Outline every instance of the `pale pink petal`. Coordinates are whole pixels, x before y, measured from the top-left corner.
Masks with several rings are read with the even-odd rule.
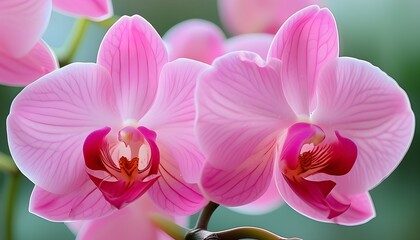
[[[289,186],[284,177],[280,174],[276,174],[276,178],[278,182],[277,185],[282,196],[285,202],[295,210],[303,215],[318,221],[334,223],[344,225],[357,225],[365,223],[370,220],[375,216],[375,211],[369,193],[356,194],[352,195],[346,195],[340,194],[333,190],[331,195],[342,204],[346,205],[350,205],[344,213],[332,218],[328,218],[330,213],[329,210],[322,211],[314,208],[309,205],[295,194],[295,193]]]
[[[154,225],[149,218],[149,214],[162,214],[162,211],[155,206],[149,197],[145,195],[126,207],[114,212],[110,215],[99,219],[88,221],[84,221],[82,226],[78,232],[76,240],[89,240],[93,239],[110,240],[120,239],[129,240],[150,239],[169,240],[171,238]],[[175,218],[166,216],[173,220]]]
[[[48,24],[51,12],[51,0],[2,0],[0,3],[0,55],[7,54],[14,57],[21,57],[29,52],[36,44],[46,28]]]
[[[98,63],[106,68],[111,74],[113,82],[113,86],[117,101],[117,105],[120,111],[121,117],[126,120],[131,119],[140,119],[150,107],[155,97],[160,73],[163,66],[167,61],[167,55],[165,47],[160,37],[154,28],[144,19],[137,15],[130,17],[124,16],[113,25],[104,38],[98,54]]]
[[[256,53],[262,58],[265,59],[268,53],[268,51],[274,36],[270,34],[245,34],[239,35],[228,39],[225,43],[226,52],[228,52],[244,50]]]
[[[363,224],[374,218],[376,214],[374,206],[369,193],[361,193],[363,194],[347,195],[340,196],[342,198],[341,201],[346,202],[350,202],[351,204],[349,209],[343,214],[335,218],[333,221],[338,224],[351,226]],[[334,197],[339,198],[339,196]]]
[[[295,116],[284,98],[280,73],[282,64],[274,59],[266,63],[256,53],[246,52],[234,52],[218,59],[212,68],[204,72],[199,82],[197,93],[197,109],[198,113],[197,126],[198,137],[203,151],[208,161],[202,173],[201,184],[207,196],[213,201],[229,206],[243,205],[255,200],[263,194],[268,186],[272,175],[273,162],[277,149],[277,140],[286,127],[295,121]]]
[[[162,71],[157,96],[155,101],[152,107],[143,118],[139,121],[139,125],[152,129],[157,133],[159,145],[164,145],[174,158],[170,160],[175,162],[178,165],[185,181],[198,183],[200,171],[204,161],[204,157],[199,149],[193,128],[195,116],[194,95],[198,75],[209,66],[208,65],[195,61],[187,59],[178,59],[173,62],[166,64]]]
[[[88,180],[81,186],[73,192],[70,192],[66,194],[56,194],[46,191],[39,187],[35,186],[31,196],[29,210],[32,213],[51,221],[57,221],[64,222],[62,221],[83,220],[92,219],[107,215],[114,209],[105,199],[102,194],[93,183]]]
[[[92,20],[99,21],[105,20],[113,15],[113,9],[111,0],[52,0],[54,8],[62,13],[77,17],[87,18]]]
[[[283,200],[279,192],[277,189],[274,179],[270,180],[269,186],[265,193],[260,197],[256,200],[248,204],[242,205],[243,206],[234,207],[230,208],[230,209],[243,214],[249,214],[253,215],[266,214],[273,211],[283,204]]]
[[[65,222],[66,226],[68,227],[70,231],[76,235],[83,227],[88,221],[89,223],[89,220],[80,220],[78,221],[73,221]]]
[[[188,183],[184,181],[178,166],[171,160],[175,157],[163,146],[159,145],[159,149],[161,156],[161,165],[159,168],[159,172],[160,176],[154,185],[150,188],[148,192],[153,201],[163,210],[169,214],[182,215],[190,215],[195,213],[202,209],[207,202],[207,200],[202,196],[197,184]]]
[[[15,99],[12,104],[10,114],[7,119],[8,141],[11,153],[20,170],[34,183],[45,190],[56,193],[66,193],[75,190],[88,179],[85,169],[85,165],[82,152],[83,143],[88,134],[105,126],[113,126],[120,121],[114,104],[115,100],[112,93],[109,74],[101,67],[95,64],[76,63],[52,72],[26,87]]]
[[[279,28],[292,14],[301,9],[312,4],[316,4],[320,2],[319,0],[219,0],[218,2],[220,15],[222,22],[232,34],[238,34],[262,32],[269,33],[275,33]]]
[[[321,74],[318,89],[318,107],[314,113],[313,120],[322,127],[328,128],[332,131],[338,131],[341,136],[348,138],[357,145],[358,155],[355,164],[350,172],[343,176],[331,178],[337,183],[336,189],[343,193],[360,193],[371,189],[379,183],[393,171],[402,159],[408,149],[414,134],[414,116],[407,95],[397,84],[394,80],[379,69],[364,61],[351,58],[340,58],[327,66]]]
[[[241,213],[250,214],[266,214],[273,211],[281,206],[284,202],[276,186],[274,179],[270,181],[270,184],[267,190],[261,197],[254,201],[248,204],[241,206],[235,208],[234,210]]]
[[[198,85],[197,94],[197,109],[198,113],[197,126],[197,131],[202,149],[212,166],[219,169],[234,170],[254,153],[258,144],[269,136],[277,139],[281,132],[295,120],[295,116],[284,98],[280,73],[281,69],[280,62],[274,59],[266,63],[257,55],[249,52],[234,52],[218,59],[212,68],[203,73]]]
[[[180,23],[171,28],[164,36],[163,38],[168,45],[169,59],[172,60],[179,58],[188,58],[200,61],[208,64],[212,63],[215,58],[221,55],[225,52],[224,47],[224,42],[225,38],[223,33],[218,26],[208,21],[196,19],[192,19]]]
[[[19,58],[11,57],[8,55],[0,52],[0,83],[9,85],[14,86],[24,86],[32,82],[46,74],[54,70],[58,67],[58,64],[54,54],[48,46],[44,42],[40,41],[29,53]]]
[[[212,201],[227,206],[238,206],[246,204],[256,200],[265,193],[273,178],[273,162],[276,156],[277,140],[274,134],[264,139],[254,143],[258,138],[250,139],[248,145],[257,145],[253,148],[253,152],[240,164],[232,168],[215,167],[211,165],[210,159],[206,164],[202,172],[201,184],[206,196]],[[229,165],[229,159],[225,159],[225,165]],[[242,142],[240,138],[236,141]],[[245,127],[243,130],[248,131]]]
[[[316,6],[310,6],[292,16],[281,28],[277,34],[270,49],[269,56],[282,60],[283,66],[283,72],[282,76],[287,100],[297,114],[301,115],[308,116],[314,107],[316,79],[318,79],[319,72],[326,63],[338,57],[338,35],[334,17],[328,9],[320,9]]]

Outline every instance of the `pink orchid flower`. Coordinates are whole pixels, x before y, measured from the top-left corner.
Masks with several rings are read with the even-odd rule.
[[[318,0],[218,0],[220,17],[224,26],[233,34],[256,33],[261,32],[275,34],[281,25],[293,14],[299,10],[312,4],[319,4],[324,1]]]
[[[72,16],[80,18],[87,18],[96,21],[101,21],[107,19],[113,15],[113,9],[111,0],[52,0],[53,5],[54,9],[62,13]]]
[[[40,38],[47,27],[50,15],[51,3],[49,0],[39,0],[35,1],[29,0],[4,0],[0,2],[0,83],[15,86],[24,86],[49,72],[57,68],[57,62],[55,57],[50,49]]]
[[[39,0],[35,1],[31,0],[3,0],[0,4],[0,83],[15,86],[24,86],[30,83],[44,75],[56,69],[58,65],[56,58],[50,48],[40,39],[48,24],[53,7],[59,11],[77,17],[83,17],[98,21],[106,19],[113,15],[112,4],[111,0]]]
[[[189,58],[210,64],[218,57],[226,53],[239,50],[246,50],[255,52],[265,58],[274,35],[268,34],[246,34],[227,39],[225,37],[221,29],[213,23],[205,20],[197,19],[191,19],[182,22],[172,27],[163,37],[164,40],[168,48],[169,59],[174,60],[178,58]]]
[[[216,60],[212,67],[201,75],[197,89],[197,116],[196,124],[199,142],[207,158],[201,177],[201,186],[210,200],[229,206],[237,206],[251,202],[261,196],[274,177],[279,191],[286,203],[299,212],[315,220],[348,225],[360,224],[374,217],[375,211],[368,191],[375,187],[396,168],[409,147],[414,131],[414,117],[407,95],[391,77],[367,62],[352,58],[338,56],[338,34],[334,18],[328,9],[310,6],[292,16],[281,28],[275,37],[266,60],[251,52],[237,52],[228,54]]]
[[[270,34],[245,34],[226,39],[223,33],[218,26],[208,21],[197,19],[191,19],[180,23],[171,28],[163,37],[164,40],[168,47],[169,60],[174,60],[180,58],[188,58],[211,64],[215,58],[216,58],[226,53],[241,50],[245,50],[254,52],[258,54],[263,58],[267,56],[269,48],[274,36]],[[283,202],[278,192],[273,180],[270,186],[266,192],[258,199],[246,205],[237,207],[231,209],[242,213],[253,214],[263,214],[271,211],[280,206]]]
[[[48,74],[24,89],[13,101],[7,123],[10,151],[20,170],[36,185],[30,199],[30,211],[47,219],[57,221],[91,219],[105,215],[134,201],[147,192],[160,207],[171,214],[191,214],[199,210],[206,202],[196,185],[204,157],[198,148],[193,130],[193,124],[195,115],[194,96],[196,77],[207,65],[192,60],[182,59],[168,63],[166,50],[162,40],[152,26],[139,16],[125,17],[112,26],[104,38],[99,50],[97,63],[74,63]]]
[[[69,228],[76,234],[78,240],[89,240],[94,239],[109,240],[122,239],[127,240],[150,239],[168,240],[173,239],[165,233],[154,225],[154,224],[150,219],[150,215],[155,214],[159,214],[165,216],[180,225],[185,225],[187,221],[186,217],[176,216],[178,217],[172,217],[168,216],[154,205],[153,201],[148,196],[144,196],[123,209],[114,212],[110,215],[99,219],[71,222],[66,223]]]

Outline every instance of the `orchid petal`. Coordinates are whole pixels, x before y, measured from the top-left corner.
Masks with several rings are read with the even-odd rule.
[[[207,196],[211,201],[228,206],[238,206],[250,203],[256,200],[265,193],[272,179],[273,169],[273,163],[276,155],[277,143],[277,139],[273,136],[268,136],[265,140],[259,141],[257,147],[253,148],[253,152],[242,164],[234,166],[236,168],[220,168],[212,166],[210,161],[207,162],[202,171],[201,186]],[[226,166],[230,163],[226,161]]]
[[[259,32],[272,33],[274,34],[289,16],[306,6],[320,2],[319,0],[292,0],[294,1],[286,0],[219,0],[218,2],[220,15],[222,22],[232,34],[237,34],[252,33]]]
[[[35,186],[31,196],[29,211],[32,213],[51,221],[62,221],[81,220],[92,219],[109,214],[114,208],[104,199],[102,194],[91,181],[86,181],[85,183],[73,192],[65,194],[56,194],[46,191],[39,187]]]
[[[362,193],[364,194],[346,195],[341,196],[341,201],[346,202],[350,202],[351,204],[349,209],[343,214],[339,216],[334,219],[334,223],[344,225],[350,226],[364,224],[376,216],[374,206],[369,193]],[[338,198],[338,196],[335,197]]]
[[[329,222],[344,225],[358,225],[367,222],[375,216],[375,211],[370,197],[368,193],[361,194],[347,195],[340,194],[334,190],[329,194],[339,203],[349,206],[344,212],[337,216],[328,218],[329,214],[328,210],[315,208],[304,201],[290,188],[284,177],[280,174],[276,174],[276,178],[278,182],[277,186],[285,202],[299,213],[315,220],[323,222]]]
[[[105,20],[113,15],[113,9],[111,0],[52,0],[54,8],[59,11],[63,13],[78,17],[88,18],[92,20],[99,21]]]
[[[268,53],[269,48],[273,39],[273,35],[267,34],[242,34],[244,35],[239,35],[231,38],[226,41],[225,46],[227,52],[230,52],[244,50],[256,53],[262,58],[265,59]]]
[[[16,97],[12,104],[10,114],[7,120],[8,140],[11,153],[19,169],[32,181],[41,188],[54,193],[64,193],[78,189],[88,178],[85,169],[82,151],[84,140],[89,133],[105,126],[112,126],[118,123],[116,109],[113,104],[115,101],[113,96],[108,72],[96,64],[90,64],[76,63],[57,70],[29,85]]]
[[[314,107],[314,103],[316,80],[322,67],[329,61],[338,57],[338,34],[334,18],[329,9],[321,9],[317,6],[312,6],[304,9],[295,14],[284,24],[276,35],[270,50],[269,57],[273,57],[282,60],[283,64],[283,72],[282,76],[286,97],[296,114],[308,116]]]
[[[241,206],[229,208],[232,210],[243,214],[259,215],[262,214],[266,214],[273,211],[279,207],[283,203],[283,199],[282,199],[278,190],[277,189],[274,179],[273,178],[270,182],[269,186],[265,193],[260,197],[256,200],[248,204],[243,205]]]
[[[29,53],[20,58],[11,57],[6,54],[0,53],[0,83],[15,86],[25,86],[46,74],[56,69],[58,65],[56,58],[51,50],[44,42],[40,41]]]
[[[179,58],[188,58],[211,64],[214,59],[224,53],[224,40],[225,38],[223,33],[218,26],[208,21],[196,19],[192,19],[180,23],[171,28],[163,37],[168,46],[169,55],[169,59],[172,60]]]
[[[139,121],[139,125],[147,127],[157,132],[159,144],[164,145],[174,158],[173,160],[179,165],[183,178],[189,183],[198,182],[201,168],[204,161],[204,157],[199,149],[193,128],[195,116],[194,95],[198,75],[209,66],[205,64],[187,59],[178,59],[173,62],[166,64],[162,71],[159,87],[156,99],[152,107],[143,118]]]
[[[318,107],[313,114],[313,118],[320,126],[324,126],[337,131],[344,137],[348,138],[356,144],[358,150],[358,154],[355,164],[349,173],[343,176],[331,178],[337,183],[337,191],[344,193],[353,194],[368,191],[378,184],[395,169],[408,149],[414,134],[414,116],[407,95],[397,84],[394,80],[379,69],[364,61],[351,58],[340,58],[327,66],[322,73],[318,87]]]
[[[160,176],[154,185],[150,188],[148,192],[154,202],[162,209],[169,214],[182,215],[190,215],[195,213],[201,209],[207,202],[205,198],[201,194],[197,184],[191,184],[184,181],[178,166],[171,160],[175,158],[163,146],[159,145],[159,149],[161,154],[161,164],[159,171]]]
[[[233,169],[229,167],[220,168],[212,166],[210,161],[206,162],[202,171],[201,185],[206,195],[211,201],[228,206],[238,206],[250,203],[262,196],[267,189],[273,176],[273,165],[276,155],[277,139],[272,135],[257,143],[259,144],[254,148],[252,153],[240,165],[236,165]]]
[[[108,69],[111,74],[113,81],[113,87],[116,97],[117,105],[120,111],[122,119],[140,119],[151,106],[156,94],[159,75],[163,66],[167,61],[167,55],[165,47],[160,37],[153,27],[145,20],[136,14],[135,16],[131,17],[124,16],[113,25],[104,38],[98,54],[98,63]]]
[[[2,0],[0,3],[0,55],[7,54],[16,58],[21,57],[29,52],[35,45],[45,30],[48,24],[51,12],[51,0],[39,0],[35,1],[31,0]]]
[[[122,239],[127,240],[150,239],[158,239],[167,240],[172,239],[153,224],[149,217],[150,214],[157,214],[163,212],[155,206],[149,197],[146,195],[124,208],[114,212],[110,215],[102,218],[84,222],[77,234],[77,240],[83,240],[98,239],[107,240]],[[170,217],[170,219],[174,219],[174,217]]]
[[[212,167],[229,171],[234,170],[254,153],[258,144],[269,136],[276,139],[286,127],[295,121],[295,116],[284,98],[280,74],[280,62],[274,59],[266,63],[256,54],[248,52],[234,52],[218,59],[212,68],[203,73],[198,85],[197,96],[197,109],[198,113],[197,126],[197,132],[202,149]]]

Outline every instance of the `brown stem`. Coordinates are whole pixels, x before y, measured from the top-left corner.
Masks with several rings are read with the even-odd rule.
[[[207,230],[210,219],[215,210],[218,208],[219,204],[213,202],[209,202],[203,210],[200,215],[197,222],[195,229],[200,229]]]
[[[299,240],[299,238],[284,238],[264,229],[259,228],[255,227],[239,227],[237,228],[230,229],[225,231],[215,232],[215,233],[220,239],[225,240],[235,240],[249,238],[253,239],[266,240]]]

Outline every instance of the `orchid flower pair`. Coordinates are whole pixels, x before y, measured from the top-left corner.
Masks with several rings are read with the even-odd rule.
[[[244,51],[232,52],[217,58],[212,66],[192,60],[180,59],[169,62],[167,51],[162,40],[150,24],[139,16],[123,17],[108,31],[99,50],[97,63],[75,63],[52,72],[26,87],[14,100],[7,122],[9,146],[18,167],[36,186],[31,196],[30,211],[53,221],[91,220],[133,207],[147,197],[169,214],[188,215],[197,212],[209,200],[228,206],[238,206],[250,203],[264,196],[270,186],[275,186],[288,204],[306,216],[322,221],[351,225],[362,223],[374,216],[374,210],[368,192],[392,171],[402,159],[413,137],[414,119],[407,96],[390,77],[374,66],[354,58],[338,58],[338,36],[334,18],[327,9],[311,6],[297,13],[287,20],[272,41],[265,60],[255,53]],[[170,52],[177,44],[169,43]]]
[[[57,10],[71,15],[77,17],[82,17],[89,18],[93,20],[102,20],[112,16],[112,6],[110,0],[80,0],[76,1],[68,0],[4,0],[0,2],[0,83],[15,86],[24,86],[49,72],[54,71],[57,67],[57,62],[53,53],[45,43],[40,39],[48,24],[53,6]]]

